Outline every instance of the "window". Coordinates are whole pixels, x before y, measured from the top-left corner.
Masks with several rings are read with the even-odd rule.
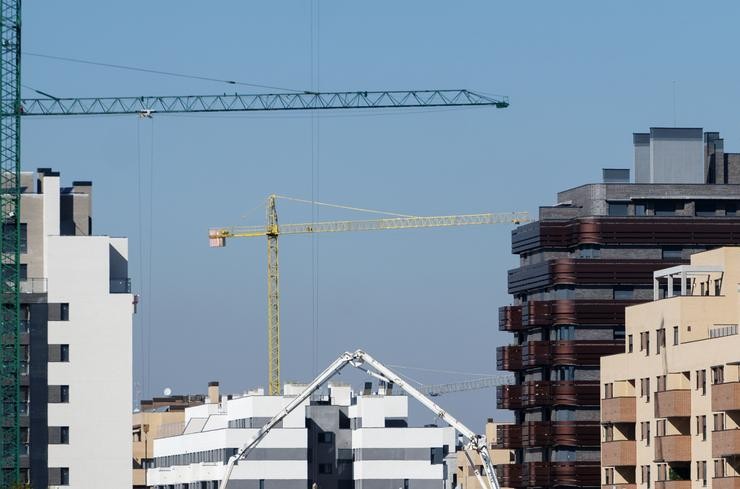
[[[67,344],[61,344],[63,345],[59,345],[60,359],[61,362],[69,362],[69,345]]]
[[[697,370],[696,373],[696,389],[702,391],[702,395],[706,395],[706,370]]]
[[[714,423],[713,430],[716,431],[722,431],[726,428],[725,427],[724,413],[716,413],[713,415],[714,419]]]
[[[69,468],[65,467],[49,467],[48,472],[48,482],[50,486],[69,486]]]
[[[20,264],[19,276],[19,280],[22,281],[27,281],[28,279],[28,265],[26,264]]]
[[[651,401],[650,400],[650,378],[643,378],[640,383],[641,385],[641,397],[645,397],[647,402]]]
[[[333,468],[332,464],[319,464],[319,473],[322,474],[332,474]]]
[[[721,478],[725,477],[724,459],[717,459],[715,460],[714,461],[714,477],[717,478]]]
[[[628,335],[627,340],[627,353],[633,353],[633,335]]]
[[[624,217],[628,216],[628,203],[608,203],[608,215],[615,217]]]
[[[646,204],[642,203],[638,203],[634,205],[634,210],[635,216],[645,216],[646,214]]]
[[[712,376],[712,384],[720,384],[724,382],[724,367],[722,366],[716,366],[711,368]]]
[[[607,442],[613,441],[613,425],[611,424],[606,424],[604,427],[604,441]]]
[[[666,435],[666,420],[664,419],[660,419],[656,421],[656,436],[661,437]],[[658,477],[660,478],[660,473]]]
[[[697,480],[702,481],[702,486],[706,486],[707,479],[706,474],[706,461],[698,461],[696,462],[697,472]]]
[[[327,444],[332,443],[333,439],[333,433],[331,432],[322,432],[318,434],[318,442]]]
[[[606,468],[605,471],[605,483],[606,485],[610,485],[614,483],[614,469],[612,468]]]
[[[647,422],[642,422],[640,423],[641,431],[641,441],[645,441],[645,446],[650,446],[650,423],[649,421]]]
[[[714,295],[716,296],[720,296],[721,294],[721,283],[722,283],[721,279],[715,279],[714,282]]]
[[[613,290],[613,300],[632,300],[634,296],[634,291],[633,287],[615,287]]]
[[[265,489],[265,481],[264,479],[260,479],[259,482],[259,489]]]
[[[60,398],[62,403],[68,403],[69,401],[69,386],[67,385],[64,385],[60,386]]]
[[[69,385],[48,385],[48,403],[69,403]]]
[[[674,326],[673,329],[673,345],[678,345],[679,343],[679,328],[678,326]]]
[[[442,464],[444,461],[444,456],[445,456],[444,452],[443,447],[432,447],[430,450],[430,461],[432,465]]]
[[[679,202],[674,201],[670,200],[664,201],[654,201],[654,216],[671,216],[675,215]],[[680,206],[683,207],[683,205]]]
[[[667,384],[667,375],[663,375],[661,376],[657,376],[656,379],[657,386],[656,389],[658,392],[662,392],[666,390]]]
[[[60,320],[64,321],[68,321],[69,319],[69,304],[67,303],[64,303],[60,304]]]
[[[604,398],[607,399],[611,399],[613,396],[613,384],[611,383],[605,383],[604,386]]]
[[[696,216],[705,217],[710,217],[716,215],[717,206],[715,201],[706,201],[700,200],[695,202]]]
[[[641,472],[642,478],[641,482],[647,485],[645,486],[649,489],[650,487],[650,465],[645,465],[641,466]]]
[[[664,248],[662,251],[662,258],[665,260],[680,260],[682,257],[682,249],[678,248]]]
[[[700,416],[696,416],[696,432],[697,436],[701,436],[703,441],[706,441],[707,437],[706,424],[706,418],[705,414]]]
[[[666,329],[663,328],[656,330],[656,354],[660,354],[661,352],[661,348],[666,346],[665,345],[665,330]]]
[[[69,427],[65,426],[48,426],[48,444],[69,444]]]

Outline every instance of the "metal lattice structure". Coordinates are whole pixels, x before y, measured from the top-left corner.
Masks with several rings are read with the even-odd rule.
[[[20,371],[20,302],[19,289],[20,243],[20,113],[18,109],[20,100],[21,0],[0,0],[0,47],[1,51],[0,70],[0,134],[0,209],[2,224],[0,228],[1,255],[0,272],[0,324],[2,355],[0,365],[1,431],[0,486],[9,487],[21,480],[20,467],[21,442],[20,433],[21,384]]]
[[[510,106],[506,96],[489,96],[463,89],[450,90],[321,92],[269,94],[233,94],[213,95],[79,98],[30,98],[21,100],[20,107],[23,116],[139,114],[173,113],[267,111],[274,110],[314,110],[408,108],[466,106],[491,106],[502,108]]]
[[[276,204],[276,198],[287,198],[272,194],[267,199],[266,225],[259,226],[216,228],[209,230],[210,247],[224,247],[227,238],[244,238],[267,237],[268,251],[268,383],[270,395],[279,395],[281,386],[280,375],[280,309],[278,247],[278,239],[279,235],[391,230],[479,225],[503,224],[510,223],[517,224],[528,221],[527,212],[492,213],[439,216],[407,216],[366,220],[340,221],[325,221],[298,224],[288,223],[279,225]],[[453,392],[452,387],[439,385],[434,392],[430,391],[431,396],[447,392]],[[358,210],[354,208],[328,204],[332,206]],[[307,202],[300,199],[286,199]],[[482,385],[475,388],[482,388],[489,385]]]

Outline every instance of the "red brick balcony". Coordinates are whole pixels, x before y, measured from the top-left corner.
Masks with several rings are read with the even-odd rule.
[[[690,435],[670,435],[666,436],[659,436],[655,437],[655,447],[654,451],[655,457],[655,461],[664,462],[684,462],[691,461],[691,439]]]
[[[730,429],[732,430],[712,431],[711,435],[712,441],[712,457],[717,458],[728,457],[738,455],[740,454],[740,429]]]
[[[636,465],[636,440],[618,440],[618,441],[601,442],[601,455],[602,465],[606,467],[627,466],[632,466]]]
[[[712,485],[713,489],[740,489],[740,477],[721,477],[717,478],[712,478]]]
[[[632,423],[636,422],[636,398],[632,396],[630,397],[616,397],[601,400],[601,418],[602,422],[615,423]]]
[[[725,411],[740,410],[740,382],[728,382],[724,383],[711,385],[712,399],[712,411]]]
[[[654,409],[656,418],[683,417],[687,417],[691,416],[691,394],[689,389],[677,389],[673,390],[669,390],[656,392],[654,403],[655,407]]]

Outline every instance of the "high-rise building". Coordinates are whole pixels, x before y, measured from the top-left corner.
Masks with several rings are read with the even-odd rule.
[[[649,133],[633,134],[635,182],[631,184],[629,169],[605,169],[602,183],[584,185],[558,193],[556,204],[539,209],[539,219],[512,231],[512,251],[520,256],[520,266],[508,272],[508,292],[513,295],[513,304],[499,309],[499,329],[515,334],[513,344],[497,349],[498,369],[516,372],[516,385],[498,387],[497,407],[515,410],[515,425],[499,427],[498,446],[516,450],[517,464],[500,467],[503,487],[596,487],[600,485],[599,357],[624,351],[624,308],[653,298],[653,271],[687,263],[693,253],[720,246],[740,244],[740,155],[725,153],[720,134],[693,128],[652,128]]]
[[[235,465],[228,487],[263,489],[305,489],[315,484],[320,488],[361,489],[452,489],[456,466],[457,437],[454,428],[432,426],[408,427],[408,398],[383,387],[373,392],[368,382],[361,393],[353,392],[348,384],[330,383],[328,394],[316,394],[290,413],[260,441],[247,457]],[[192,488],[216,489],[223,477],[228,459],[304,389],[303,385],[285,384],[283,396],[266,396],[260,389],[241,396],[221,396],[220,402],[208,402],[204,405],[186,408],[184,423],[178,433],[164,433],[154,440],[154,463],[147,471],[147,483],[155,489]]]
[[[654,272],[655,301],[626,308],[626,352],[601,358],[602,485],[606,488],[625,489],[687,489],[707,487],[711,489],[737,489],[740,485],[740,337],[737,330],[740,317],[740,248],[722,248],[692,255],[691,263]],[[668,294],[661,300],[660,287],[667,287]]]
[[[99,488],[102,480],[107,487],[131,487],[132,315],[134,309],[128,276],[127,239],[92,235],[92,182],[74,182],[71,187],[61,187],[59,173],[44,168],[35,173],[23,172],[21,180],[21,346],[22,350],[21,413],[22,437],[26,448],[21,459],[23,476],[34,487],[67,486],[78,488]]]

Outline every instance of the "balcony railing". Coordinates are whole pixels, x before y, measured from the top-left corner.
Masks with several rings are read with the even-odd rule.
[[[728,382],[724,383],[711,385],[712,401],[712,411],[727,411],[740,410],[740,382]]]
[[[676,389],[656,392],[655,397],[655,418],[686,417],[691,416],[691,394],[689,389]]]
[[[19,282],[19,287],[20,293],[24,294],[39,293],[47,293],[47,278],[28,278]]]
[[[717,477],[712,479],[712,485],[713,489],[740,489],[740,476],[736,477]]]
[[[521,409],[529,407],[562,405],[567,406],[599,406],[599,381],[531,381],[517,385],[505,385],[497,387],[497,408],[502,409]]]
[[[629,397],[617,397],[602,399],[601,404],[601,418],[602,422],[615,423],[634,423],[636,420],[636,396]]]
[[[507,464],[497,466],[497,472],[501,474],[500,481],[502,487],[528,487],[583,486],[600,486],[600,467],[599,462],[575,462],[529,462],[521,464]]]
[[[543,422],[527,422],[520,425],[498,425],[497,430],[497,447],[510,449],[559,445],[560,446],[599,446],[599,423],[590,421],[545,421]]]
[[[729,430],[712,431],[712,458],[718,458],[740,455],[740,429],[733,429]]]
[[[615,441],[602,442],[601,447],[601,455],[602,465],[607,467],[626,466],[632,466],[636,465],[636,440],[619,440]]]
[[[655,481],[655,489],[691,489],[693,483],[689,480],[666,480],[662,481]]]
[[[131,278],[119,278],[117,279],[110,279],[110,286],[109,291],[111,294],[118,293],[131,293]]]
[[[680,462],[691,461],[691,439],[690,435],[670,435],[666,436],[655,436],[655,461],[664,462]]]

